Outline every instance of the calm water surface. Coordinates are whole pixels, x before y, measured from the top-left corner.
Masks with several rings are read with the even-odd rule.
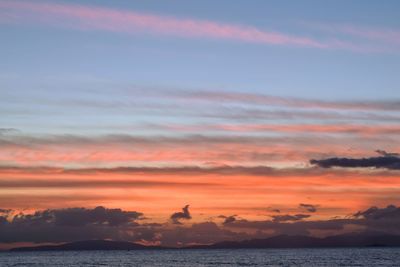
[[[354,249],[256,249],[220,250],[176,250],[150,251],[109,251],[65,252],[8,252],[0,253],[0,266],[61,266],[65,267],[72,266],[188,266],[192,267],[201,266],[400,266],[400,248],[358,248]]]

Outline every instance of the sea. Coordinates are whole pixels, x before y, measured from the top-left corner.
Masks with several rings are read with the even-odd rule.
[[[330,266],[400,266],[400,248],[345,248],[317,249],[224,249],[180,250],[153,250],[119,251],[66,251],[44,252],[0,252],[0,267],[17,266],[61,266],[65,267],[74,266],[183,266],[191,267],[204,266],[305,266]]]

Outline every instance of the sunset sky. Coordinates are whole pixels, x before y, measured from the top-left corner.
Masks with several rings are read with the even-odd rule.
[[[0,248],[29,243],[56,243],[76,240],[83,231],[87,238],[115,239],[176,246],[273,235],[279,233],[305,233],[318,236],[362,229],[395,231],[393,218],[400,221],[400,124],[400,1],[205,1],[24,1],[0,0]]]

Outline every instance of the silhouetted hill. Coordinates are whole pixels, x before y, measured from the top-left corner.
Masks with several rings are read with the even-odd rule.
[[[382,246],[400,246],[400,236],[396,235],[392,235],[379,233],[367,232],[361,233],[353,233],[334,236],[330,236],[322,239],[324,246],[343,247],[361,247]]]
[[[117,241],[97,240],[90,240],[86,241],[81,241],[69,243],[58,245],[38,246],[34,247],[24,247],[14,248],[10,251],[63,251],[78,250],[76,251],[83,250],[132,250],[155,249],[162,249],[162,247],[156,246],[146,246],[134,243],[128,242]]]
[[[363,232],[361,233],[355,233],[332,236],[321,238],[306,236],[297,236],[281,235],[263,239],[256,239],[234,242],[236,241],[226,241],[217,243],[210,245],[203,245],[186,247],[182,249],[230,249],[253,248],[317,248],[340,247],[369,247],[400,246],[400,236],[379,233]],[[88,241],[81,241],[57,245],[15,248],[10,251],[57,251],[80,250],[133,250],[156,249],[167,249],[167,247],[153,246],[146,246],[129,242],[98,240],[92,240]]]
[[[191,249],[225,249],[248,248],[312,248],[345,247],[362,247],[385,246],[400,246],[400,236],[384,234],[363,232],[365,233],[355,233],[332,236],[324,238],[319,238],[307,236],[295,236],[281,235],[264,239],[255,239],[236,242],[221,242],[210,245],[198,246],[192,246]]]

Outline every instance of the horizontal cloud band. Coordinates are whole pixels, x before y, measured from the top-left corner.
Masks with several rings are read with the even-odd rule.
[[[339,167],[346,168],[383,168],[395,170],[400,170],[400,157],[396,156],[392,156],[388,155],[390,156],[385,156],[365,158],[336,158],[338,157],[319,160],[312,159],[310,162],[311,164],[319,166],[325,168]]]
[[[272,220],[255,221],[244,219],[238,219],[234,216],[218,216],[223,220],[219,223],[208,221],[204,221],[187,226],[183,226],[178,224],[173,226],[163,223],[150,223],[142,222],[143,214],[135,211],[125,211],[121,209],[109,209],[100,206],[92,209],[88,208],[76,208],[41,210],[28,214],[20,213],[13,215],[13,210],[0,210],[0,243],[25,242],[41,243],[46,242],[66,242],[89,239],[105,239],[130,241],[168,246],[179,246],[191,244],[207,244],[230,240],[241,240],[255,238],[263,238],[279,234],[300,235],[312,236],[314,230],[340,233],[350,226],[363,230],[366,235],[370,232],[378,232],[393,235],[400,234],[398,226],[400,222],[400,208],[393,205],[384,208],[372,207],[358,212],[346,218],[340,218],[325,220],[303,220],[311,216],[302,214],[274,216]],[[171,218],[184,219],[192,218],[186,205],[181,212],[171,214]],[[246,229],[252,229],[257,231],[256,233],[244,231]]]
[[[341,49],[365,52],[379,52],[386,50],[360,42],[356,44],[350,41],[345,41],[332,38],[319,39],[303,36],[297,36],[280,32],[267,31],[251,26],[242,26],[238,25],[190,18],[186,19],[150,14],[99,7],[67,4],[61,4],[41,2],[13,1],[0,1],[1,20],[8,23],[13,22],[44,23],[83,30],[99,30],[111,32],[130,33],[134,33],[141,32],[162,35],[168,35],[189,38],[201,38],[230,40],[251,43],[304,47],[323,49]],[[362,34],[355,32],[354,36],[366,37]],[[391,38],[385,41],[392,41]]]

